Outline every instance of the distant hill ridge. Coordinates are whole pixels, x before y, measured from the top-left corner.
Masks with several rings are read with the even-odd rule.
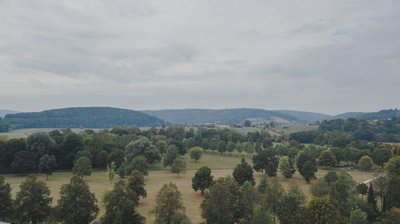
[[[231,124],[244,122],[246,119],[253,118],[265,118],[278,117],[291,122],[305,122],[312,123],[318,121],[338,119],[345,119],[352,118],[370,120],[381,119],[385,119],[393,117],[400,117],[400,111],[397,109],[382,110],[378,112],[365,113],[361,112],[351,112],[333,116],[331,115],[319,113],[288,110],[270,110],[246,108],[236,108],[234,109],[175,109],[153,110],[144,110],[143,112],[160,118],[170,123],[181,124],[191,124],[214,123],[220,123]]]
[[[395,117],[400,117],[400,111],[397,109],[389,109],[371,113],[355,112],[345,113],[333,116],[325,114],[290,110],[270,110],[247,108],[219,109],[175,109],[153,110],[136,111],[132,110],[108,107],[73,107],[49,110],[40,112],[18,113],[8,110],[1,110],[8,114],[0,123],[9,125],[11,129],[26,128],[107,128],[119,125],[135,125],[140,127],[147,126],[161,126],[166,122],[176,124],[193,124],[216,123],[230,124],[243,123],[246,119],[257,118],[265,118],[263,119],[275,118],[289,122],[303,122],[312,123],[317,121],[337,119],[345,119],[352,118],[369,120],[384,119]]]
[[[149,126],[160,126],[164,124],[164,121],[158,118],[141,112],[125,109],[106,107],[73,107],[69,108],[66,108],[47,110],[40,112],[32,112],[11,114],[7,114],[4,119],[3,122],[9,125],[11,129],[24,128],[108,128],[119,125],[135,125],[140,127]]]

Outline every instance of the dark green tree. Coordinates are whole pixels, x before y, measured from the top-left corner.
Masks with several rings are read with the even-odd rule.
[[[327,167],[326,168],[335,166],[336,162],[336,158],[335,156],[330,149],[327,149],[322,152],[319,157],[318,160],[319,165],[323,166]]]
[[[315,161],[308,161],[304,163],[301,169],[299,169],[299,172],[302,177],[303,175],[303,177],[306,181],[308,184],[311,180],[316,178],[315,174],[317,171],[317,167]]]
[[[76,161],[72,170],[73,174],[77,175],[81,177],[85,176],[89,176],[91,175],[92,167],[90,159],[84,156],[82,157],[81,157]]]
[[[219,141],[218,144],[217,149],[220,154],[222,154],[227,151],[227,145],[225,141]]]
[[[387,149],[383,148],[384,149],[375,149],[372,155],[373,160],[375,163],[375,164],[379,165],[383,168],[385,163],[388,162],[392,155],[392,153],[391,149]]]
[[[373,165],[373,161],[372,161],[371,157],[367,156],[366,154],[365,156],[361,157],[359,161],[358,162],[358,166],[361,170],[365,171],[371,169]]]
[[[196,162],[201,158],[203,151],[203,149],[199,147],[192,147],[194,148],[190,148],[188,152],[189,152],[190,158],[194,160]]]
[[[368,193],[368,186],[364,183],[359,183],[361,184],[356,185],[356,189],[357,193],[361,194],[362,196],[362,197]]]
[[[214,184],[213,177],[211,174],[211,170],[209,167],[205,166],[196,171],[195,175],[192,179],[192,188],[196,191],[200,190],[202,195],[203,195],[205,190]]]
[[[95,164],[97,168],[105,168],[107,165],[107,159],[108,155],[107,151],[103,150],[99,152],[96,156],[96,162]]]
[[[14,204],[15,208],[15,219],[20,223],[30,223],[35,224],[39,223],[49,216],[51,211],[51,205],[52,199],[50,196],[50,190],[43,181],[37,180],[37,178],[33,176],[29,176],[26,180],[21,183],[19,192],[17,192]]]
[[[335,206],[328,197],[313,197],[309,204],[309,211],[311,222],[311,223],[316,224],[340,224],[344,223],[341,216],[340,212],[335,208]]]
[[[95,219],[98,213],[99,209],[97,205],[97,201],[94,194],[90,192],[89,186],[87,184],[84,180],[77,176],[73,176],[68,184],[63,185],[60,190],[60,198],[57,205],[56,209],[57,219],[61,222],[67,224],[86,224]]]
[[[33,159],[35,156],[35,155],[29,151],[20,151],[15,154],[15,157],[12,163],[11,162],[11,167],[13,171],[19,173],[24,174],[28,174],[34,172],[36,166],[35,161],[37,160]]]
[[[167,149],[167,150],[163,158],[163,165],[164,167],[171,166],[173,162],[179,155],[179,153],[177,147],[173,145],[170,145]]]
[[[46,175],[46,179],[48,180],[48,176],[52,174],[55,170],[57,166],[56,159],[54,155],[50,155],[46,154],[42,156],[39,161],[39,172],[47,174]]]
[[[276,207],[276,211],[279,221],[280,224],[302,223],[302,216],[306,208],[305,205],[305,197],[304,195],[298,187],[293,187],[289,189],[288,193],[283,195],[278,199]]]
[[[55,154],[56,144],[54,140],[50,138],[48,134],[43,132],[39,132],[41,133],[34,133],[28,136],[28,137],[26,141],[27,142],[26,149],[31,152],[35,155],[32,159],[36,159],[35,162],[42,156],[46,154]]]
[[[258,191],[263,194],[266,193],[266,192],[268,188],[268,183],[267,176],[265,175],[263,175],[260,180],[260,182],[258,186],[257,187]]]
[[[253,174],[253,170],[251,166],[246,162],[244,158],[242,158],[241,163],[236,166],[233,172],[233,176],[240,186],[244,184],[247,181],[251,183],[253,185],[255,185],[255,180]]]
[[[101,219],[102,223],[113,224],[122,224],[120,223],[129,224],[145,224],[145,218],[140,215],[137,210],[137,195],[132,191],[127,188],[125,183],[123,180],[119,180],[114,186],[113,190],[109,193],[106,199],[105,203],[106,211],[105,215]]]
[[[375,196],[375,193],[373,187],[372,182],[370,182],[368,190],[368,194],[367,199],[368,202],[372,207],[374,211],[377,211],[377,204]]]
[[[108,153],[107,159],[107,163],[110,164],[113,162],[117,168],[124,162],[124,152],[122,150],[118,149],[113,149],[109,155]]]
[[[11,195],[11,189],[10,184],[9,184],[5,182],[5,178],[2,176],[0,176],[0,220],[6,221],[10,221],[10,220],[12,217],[13,211],[13,207]]]
[[[84,149],[84,145],[83,140],[81,136],[73,132],[67,132],[62,143],[61,144],[60,148],[60,152],[55,154],[56,155],[56,159],[58,163],[58,167],[62,169],[69,169],[74,166],[73,165],[73,161],[77,152],[82,150]]]
[[[206,221],[207,224],[233,224],[238,218],[236,214],[239,214],[238,210],[239,187],[236,181],[229,177],[227,178],[219,178],[214,185],[210,187],[208,192],[206,192],[205,196],[201,205],[202,212],[202,216]]]
[[[293,175],[295,171],[293,164],[290,160],[288,156],[283,156],[279,161],[279,170],[282,175],[286,178],[291,178]]]
[[[129,164],[129,165],[132,170],[136,170],[140,171],[143,175],[148,175],[148,171],[149,165],[145,157],[143,156],[136,156]]]
[[[172,173],[176,173],[178,176],[179,178],[180,173],[184,173],[186,170],[186,161],[181,157],[183,156],[178,156],[173,162],[171,166],[171,171]]]
[[[152,164],[161,160],[160,153],[156,146],[147,138],[143,137],[139,139],[128,144],[125,148],[125,154],[129,161],[131,160],[135,157],[140,155],[145,157],[148,163]]]
[[[262,208],[262,207],[259,206],[254,209],[252,217],[250,221],[250,224],[272,224],[273,222],[273,217],[269,211]]]
[[[129,175],[127,183],[127,188],[132,191],[136,194],[138,199],[141,197],[145,198],[147,195],[147,193],[144,187],[145,185],[144,181],[144,177],[142,173],[139,171],[135,170]]]
[[[155,214],[155,224],[166,224],[179,223],[183,223],[189,221],[185,213],[185,208],[183,205],[181,193],[178,190],[177,186],[172,183],[168,184],[164,184],[158,193],[156,197],[156,207],[152,211],[153,214]]]
[[[263,172],[265,171],[268,175],[269,176],[276,176],[279,161],[278,160],[278,159],[272,150],[264,150],[259,153],[258,154],[253,156],[253,161],[254,167],[253,165],[254,170],[258,171],[259,172]]]

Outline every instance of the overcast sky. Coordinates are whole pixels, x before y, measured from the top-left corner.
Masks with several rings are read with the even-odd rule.
[[[400,0],[297,1],[237,0],[160,0],[156,1],[134,0],[73,1],[47,0],[0,0],[0,109],[9,109],[21,111],[39,111],[45,109],[75,106],[109,106],[136,109],[187,108],[234,108],[241,107],[302,110],[335,114],[350,111],[374,111],[382,109],[400,107]]]

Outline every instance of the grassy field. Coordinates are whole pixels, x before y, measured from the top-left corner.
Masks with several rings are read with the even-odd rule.
[[[182,195],[187,214],[194,223],[199,223],[202,221],[201,216],[201,212],[199,208],[202,198],[199,192],[193,192],[191,185],[191,179],[194,175],[195,171],[200,167],[206,165],[213,169],[212,173],[215,178],[231,175],[233,169],[240,161],[242,157],[236,156],[222,156],[218,154],[206,153],[201,160],[196,163],[190,160],[186,161],[188,169],[185,174],[178,177],[167,170],[156,170],[157,168],[164,169],[159,166],[153,166],[148,176],[145,177],[146,188],[148,197],[140,201],[139,212],[146,217],[148,223],[153,223],[154,218],[150,212],[155,205],[155,196],[163,184],[170,182],[176,183]],[[103,193],[107,190],[111,190],[113,185],[109,181],[105,171],[94,171],[91,176],[85,177],[85,179],[89,185],[91,190],[99,201],[100,211],[99,217],[104,214],[104,207],[101,201]],[[38,175],[38,177],[46,182],[50,189],[54,198],[53,202],[55,205],[59,197],[58,193],[61,185],[68,183],[72,174],[69,172],[57,172],[52,175],[47,182],[44,175]],[[298,173],[292,179],[286,179],[279,175],[275,178],[287,189],[292,185],[298,185],[307,196],[310,195],[309,191],[310,187]],[[19,184],[27,177],[17,176],[6,176],[6,181],[12,185],[14,195],[19,189]],[[356,182],[360,182],[372,178],[374,174],[354,171],[356,172],[350,172]],[[318,178],[322,177],[329,171],[325,170],[320,170],[317,174]],[[256,181],[258,182],[262,174],[256,173]]]

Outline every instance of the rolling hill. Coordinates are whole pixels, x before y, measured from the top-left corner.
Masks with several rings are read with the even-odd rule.
[[[0,118],[2,118],[6,115],[8,114],[12,114],[19,113],[17,111],[7,110],[0,110]]]
[[[289,122],[294,122],[307,121],[302,118],[297,117],[289,113],[285,113],[280,111],[275,111],[259,109],[243,108],[237,108],[235,109],[180,109],[158,110],[147,110],[142,112],[158,117],[170,123],[181,124],[193,124],[216,123],[233,124],[237,123],[241,123],[250,118],[277,118],[285,120]]]
[[[9,125],[10,129],[29,128],[108,128],[120,125],[134,125],[139,127],[150,126],[160,126],[164,124],[164,121],[158,118],[141,112],[125,109],[106,107],[74,107],[70,108],[67,108],[48,110],[40,112],[18,113],[14,114],[7,114],[2,121],[5,124]]]

